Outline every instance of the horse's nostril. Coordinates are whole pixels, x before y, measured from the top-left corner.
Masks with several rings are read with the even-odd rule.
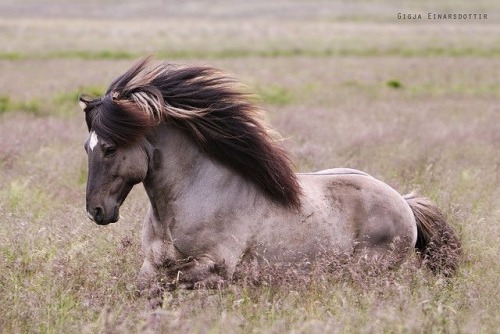
[[[102,208],[100,207],[98,207],[94,209],[94,220],[98,223],[102,223],[104,219],[104,212]]]

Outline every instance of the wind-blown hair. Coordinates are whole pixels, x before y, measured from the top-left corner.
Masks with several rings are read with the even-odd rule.
[[[300,206],[300,187],[286,152],[272,137],[260,117],[261,109],[251,102],[250,95],[244,92],[237,81],[221,71],[208,66],[180,67],[165,63],[155,63],[149,58],[145,58],[135,63],[129,70],[114,81],[102,98],[86,102],[85,112],[88,129],[120,146],[125,146],[135,142],[142,136],[146,135],[157,125],[164,122],[183,130],[204,152],[252,181],[274,200],[286,206]]]

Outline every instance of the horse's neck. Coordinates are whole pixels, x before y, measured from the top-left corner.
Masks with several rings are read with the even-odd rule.
[[[144,184],[157,219],[168,219],[181,205],[183,209],[201,212],[210,208],[215,208],[219,205],[215,201],[227,201],[240,196],[242,188],[250,196],[254,196],[257,191],[256,187],[237,173],[209,157],[185,134],[180,130],[164,125],[157,128],[155,137],[150,140],[154,148],[154,160]]]
[[[200,164],[201,151],[180,131],[164,125],[156,127],[153,138],[148,139],[153,149],[152,157],[153,163],[150,163],[148,174],[144,183],[147,193],[155,197],[159,195],[166,198],[177,196],[179,192],[183,189],[193,173]]]

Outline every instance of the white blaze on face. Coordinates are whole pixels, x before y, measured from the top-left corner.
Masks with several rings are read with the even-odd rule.
[[[90,137],[89,144],[89,146],[91,150],[92,152],[94,148],[98,143],[98,138],[95,132],[93,131],[92,130]]]

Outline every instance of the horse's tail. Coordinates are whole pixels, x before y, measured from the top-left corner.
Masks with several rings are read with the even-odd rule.
[[[413,213],[416,220],[417,230],[417,239],[415,247],[418,251],[420,256],[431,270],[435,273],[440,273],[446,276],[452,275],[458,267],[461,254],[461,244],[459,239],[452,227],[446,220],[444,216],[433,202],[426,198],[419,196],[414,193],[403,196],[409,205]]]

